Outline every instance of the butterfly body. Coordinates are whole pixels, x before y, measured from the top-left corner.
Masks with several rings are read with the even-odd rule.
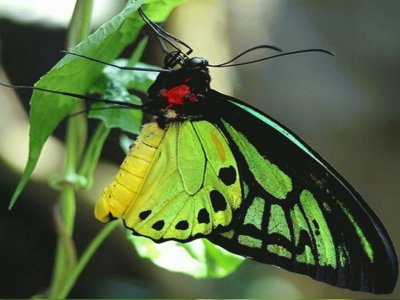
[[[210,83],[211,79],[208,68],[200,63],[197,68],[189,68],[185,67],[174,70],[170,73],[160,74],[148,90],[149,102],[145,104],[143,111],[158,117],[160,125],[164,118],[166,123],[186,120],[203,119],[212,113],[213,101],[207,96],[210,92]]]
[[[265,114],[237,99],[219,93],[210,88],[210,77],[203,59],[189,60],[172,73],[160,74],[149,90],[149,101],[142,110],[155,116],[155,121],[143,127],[142,131],[116,178],[116,184],[129,189],[129,180],[119,179],[120,174],[125,174],[124,164],[129,164],[132,175],[142,172],[144,176],[138,185],[133,184],[137,191],[121,201],[117,193],[109,193],[115,181],[105,191],[98,205],[102,212],[96,216],[103,221],[107,220],[106,216],[121,217],[134,234],[146,236],[157,242],[172,240],[186,242],[199,237],[205,237],[232,252],[266,263],[271,263],[334,285],[352,289],[384,293],[392,290],[397,278],[397,259],[390,239],[380,221],[358,193],[323,159],[292,132]],[[142,144],[149,147],[145,158],[135,167],[136,152],[140,150]],[[150,145],[147,139],[155,136],[157,143]],[[146,160],[146,171],[142,168]]]
[[[119,218],[124,216],[133,199],[136,198],[146,176],[151,168],[151,165],[154,161],[155,154],[165,132],[154,123],[143,125],[142,133],[132,146],[131,150],[123,162],[116,177],[104,191],[101,197],[95,207],[95,217],[99,220],[103,222],[109,221],[113,218]]]

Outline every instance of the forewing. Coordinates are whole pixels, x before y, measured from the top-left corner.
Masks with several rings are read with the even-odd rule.
[[[316,279],[336,286],[378,293],[388,293],[392,291],[396,283],[398,268],[396,255],[391,241],[382,224],[357,192],[331,167],[307,145],[287,129],[266,115],[240,101],[213,91],[211,97],[216,104],[223,130],[229,140],[237,162],[244,187],[244,199],[241,207],[235,214],[232,230],[222,234],[214,234],[208,239],[232,252],[246,256],[261,262],[274,264],[294,272],[306,274]]]

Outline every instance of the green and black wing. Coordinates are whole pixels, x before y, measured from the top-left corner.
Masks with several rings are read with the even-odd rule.
[[[219,118],[218,124],[228,139],[238,165],[244,192],[244,199],[233,220],[231,230],[222,234],[214,234],[209,238],[212,242],[221,246],[232,252],[264,263],[273,264],[294,272],[305,274],[315,279],[336,286],[376,293],[389,293],[393,290],[397,280],[398,266],[397,258],[391,241],[384,227],[375,214],[356,191],[326,162],[314,151],[296,136],[277,122],[256,109],[236,99],[211,90],[211,98],[217,102]]]

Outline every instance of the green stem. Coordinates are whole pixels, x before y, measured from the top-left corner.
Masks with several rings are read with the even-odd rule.
[[[88,180],[85,183],[81,188],[87,189],[91,187],[93,180],[93,174],[97,165],[102,150],[104,145],[104,143],[110,132],[110,129],[106,127],[104,123],[102,122],[98,124],[98,125],[90,140],[89,144],[86,150],[84,157],[83,157],[81,166],[79,170],[79,175],[80,175]]]
[[[73,267],[71,271],[68,275],[63,286],[59,294],[55,296],[58,299],[64,299],[68,294],[73,286],[75,282],[98,248],[102,243],[114,229],[118,227],[120,223],[118,222],[111,222],[104,226],[101,230],[91,242],[82,255],[78,261],[78,263]]]
[[[58,233],[58,237],[56,251],[56,257],[54,265],[53,274],[50,292],[50,298],[54,299],[57,292],[61,286],[65,278],[65,274],[69,271],[73,262],[71,258],[71,243],[68,243],[67,238],[72,240],[72,236],[75,214],[75,194],[74,190],[72,186],[68,186],[63,188],[60,194],[60,207],[59,207],[64,234]]]
[[[58,238],[52,279],[49,298],[53,299],[58,298],[59,291],[63,284],[68,274],[75,267],[75,261],[71,254],[71,245],[73,246],[72,240],[76,210],[75,191],[73,185],[66,185],[61,189],[59,203],[59,213],[63,228],[58,233]],[[80,158],[86,142],[86,134],[87,122],[83,117],[69,118],[67,126],[66,144],[67,154],[64,175],[76,174],[76,169],[80,161]],[[67,48],[70,49],[81,41],[89,34],[92,10],[93,6],[93,0],[77,0],[74,12],[70,23],[67,41]],[[82,110],[82,105],[77,105],[77,110]]]
[[[70,49],[76,45],[84,39],[90,34],[91,22],[91,16],[93,9],[93,0],[77,0],[71,20],[69,25],[69,29],[67,39],[67,48]]]

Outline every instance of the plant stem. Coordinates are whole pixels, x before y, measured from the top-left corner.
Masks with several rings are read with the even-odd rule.
[[[91,16],[93,9],[93,0],[77,0],[71,20],[69,26],[68,34],[67,39],[67,48],[70,49],[76,45],[84,39],[90,34],[91,20]]]
[[[71,184],[64,185],[60,193],[59,206],[59,213],[63,228],[63,234],[59,231],[52,279],[49,297],[53,299],[58,298],[59,290],[62,286],[70,270],[74,268],[75,262],[71,254],[71,244],[73,233],[76,209],[75,192],[75,186]],[[86,133],[87,123],[83,116],[76,118],[69,118],[67,126],[66,143],[67,155],[64,173],[66,177],[71,174],[76,174],[76,170],[80,160],[80,158],[86,142]],[[90,26],[93,4],[93,0],[77,0],[69,28],[67,42],[67,48],[70,49],[86,37],[90,31]],[[78,110],[82,109],[82,105],[77,105]]]
[[[104,145],[104,143],[110,132],[110,129],[106,127],[104,123],[102,122],[97,125],[96,129],[91,138],[82,160],[82,162],[79,170],[79,174],[87,179],[84,186],[80,187],[84,189],[88,189],[91,187],[93,180],[93,174],[97,165],[102,150]]]
[[[120,223],[115,221],[104,226],[91,242],[82,255],[78,261],[78,262],[72,269],[68,275],[62,288],[59,294],[55,296],[58,299],[63,299],[67,296],[74,284],[76,280],[90,260],[93,255],[101,244],[112,231],[120,225]]]
[[[75,215],[75,192],[73,186],[67,186],[62,189],[60,196],[60,207],[59,207],[64,234],[58,233],[58,237],[56,249],[56,257],[54,265],[52,282],[50,292],[50,298],[54,299],[57,292],[61,286],[65,278],[65,274],[69,271],[73,262],[71,259],[69,250],[71,246],[68,244],[67,239],[72,239],[72,235]]]

